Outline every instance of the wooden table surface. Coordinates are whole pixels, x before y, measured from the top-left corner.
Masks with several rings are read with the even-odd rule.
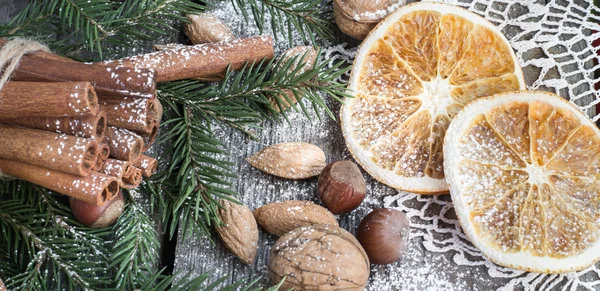
[[[351,159],[343,140],[338,121],[325,117],[320,121],[315,118],[307,118],[293,111],[290,115],[290,124],[266,124],[259,141],[250,141],[240,133],[226,128],[216,128],[216,133],[230,155],[230,160],[236,164],[235,169],[240,178],[231,180],[233,189],[239,194],[238,198],[252,209],[268,203],[292,199],[311,200],[317,202],[316,193],[317,180],[290,181],[265,174],[249,166],[244,159],[269,145],[284,142],[302,141],[316,144],[325,151],[328,162],[346,159]],[[230,253],[214,233],[210,238],[194,238],[182,239],[180,235],[176,240],[165,242],[161,261],[176,272],[191,272],[197,274],[210,271],[213,279],[229,274],[229,282],[243,278],[255,278],[262,276],[261,283],[267,284],[266,271],[269,250],[276,238],[261,231],[259,243],[260,248],[256,261],[251,265],[244,265]],[[448,289],[482,290],[495,289],[506,283],[501,280],[482,279],[485,275],[486,269],[482,267],[475,267],[464,270],[454,264],[450,254],[430,253],[423,247],[421,237],[411,239],[406,259],[386,267],[374,267],[373,271],[377,274],[370,290],[383,290],[385,277],[395,278],[388,283],[388,290],[413,289],[428,289],[427,280],[420,280],[418,276],[438,276],[441,271],[450,274],[468,273],[468,276],[448,276],[443,278],[448,282]],[[397,194],[396,190],[391,189],[373,180],[365,174],[367,181],[368,198],[356,211],[339,217],[340,225],[353,233],[361,219],[373,209],[382,207],[384,196]],[[4,23],[27,4],[25,0],[0,0],[0,23]],[[250,36],[253,31],[240,21],[231,24],[233,30],[240,37]],[[326,101],[337,117],[340,104],[331,100]],[[136,52],[151,51],[151,43],[144,43]],[[160,42],[177,42],[181,35],[172,35]],[[280,51],[288,47],[287,42],[280,40],[275,50]],[[526,75],[534,74],[526,70]],[[531,83],[532,78],[525,78]]]

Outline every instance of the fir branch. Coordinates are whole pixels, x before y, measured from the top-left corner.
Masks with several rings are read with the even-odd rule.
[[[142,286],[155,284],[156,280],[154,273],[157,271],[154,265],[155,260],[158,258],[158,251],[160,247],[159,237],[149,216],[141,207],[134,202],[130,202],[126,207],[116,223],[113,227],[115,244],[113,246],[112,254],[110,259],[111,263],[110,268],[116,268],[115,283],[115,287],[119,289],[130,290],[136,289]],[[149,290],[152,288],[146,288],[142,290]]]
[[[297,99],[303,98],[311,104],[320,119],[319,109],[324,110],[333,120],[335,118],[320,93],[324,93],[332,98],[341,102],[342,98],[350,96],[345,93],[346,85],[340,82],[340,77],[348,70],[343,68],[344,62],[338,62],[332,68],[327,68],[327,62],[321,62],[316,64],[311,68],[299,73],[305,64],[304,60],[306,56],[302,55],[283,61],[272,61],[248,65],[237,74],[228,69],[223,83],[219,85],[205,85],[194,81],[188,80],[173,82],[163,85],[159,89],[159,96],[166,103],[183,104],[192,108],[206,119],[240,130],[247,133],[253,128],[260,128],[261,123],[266,119],[279,116],[279,114],[272,105],[273,100],[282,114],[286,118],[284,105],[290,101],[285,92],[293,92]],[[310,116],[308,111],[303,102],[297,102],[305,116]],[[292,107],[297,110],[296,106]]]
[[[220,143],[214,136],[210,127],[204,118],[189,107],[179,106],[178,115],[169,120],[164,124],[171,129],[164,135],[162,140],[172,140],[174,144],[164,153],[172,156],[167,172],[160,181],[160,189],[154,191],[162,191],[164,196],[168,197],[168,224],[171,236],[175,235],[175,231],[178,225],[183,238],[193,234],[207,235],[213,222],[217,221],[216,214],[218,206],[217,200],[221,198],[232,199],[233,192],[227,189],[231,184],[226,180],[235,176],[231,169],[232,163],[222,159],[225,155]]]
[[[164,34],[173,29],[170,22],[164,19],[185,21],[184,14],[204,11],[205,6],[189,0],[124,0],[120,1],[104,0],[32,0],[27,7],[16,16],[6,25],[0,25],[0,36],[25,36],[32,37],[49,44],[50,48],[60,54],[70,54],[79,53],[82,49],[92,52],[98,52],[101,59],[103,48],[108,44],[114,44],[128,47],[133,44],[132,40],[151,40],[153,34]]]
[[[28,260],[26,267],[13,273],[20,273],[7,278],[5,282],[10,289],[46,289],[46,276],[50,274],[54,277],[54,281],[59,289],[87,289],[98,288],[108,283],[107,265],[97,261],[98,257],[97,252],[106,252],[103,240],[93,234],[66,225],[61,217],[56,216],[50,221],[46,220],[48,213],[39,213],[35,205],[27,204],[18,198],[0,202],[0,229],[4,235],[0,239],[0,243],[5,245],[10,253],[19,253]],[[63,276],[68,279],[62,281]],[[94,247],[89,246],[94,243]]]
[[[235,10],[242,14],[247,23],[249,19],[249,15],[247,10],[250,10],[257,26],[262,33],[265,29],[266,23],[270,23],[273,34],[276,40],[278,34],[283,34],[287,39],[291,46],[293,43],[293,32],[297,31],[306,44],[309,39],[314,44],[316,44],[315,34],[324,39],[331,40],[335,40],[331,7],[331,1],[313,0],[232,0],[237,9]],[[270,19],[265,15],[269,13]]]

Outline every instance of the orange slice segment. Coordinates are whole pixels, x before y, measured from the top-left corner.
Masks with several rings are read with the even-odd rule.
[[[402,125],[404,121],[420,108],[421,102],[417,99],[408,98],[402,99],[386,99],[374,97],[360,96],[356,104],[353,121],[353,126],[356,130],[353,132],[361,146],[370,147],[382,136],[387,136],[393,132]]]
[[[439,26],[440,13],[433,11],[415,11],[407,14],[391,25],[383,39],[391,43],[394,49],[408,64],[419,78],[424,81],[430,81],[437,76],[438,53],[437,48],[437,34]]]
[[[446,4],[422,2],[401,7],[382,21],[363,42],[357,53],[349,83],[349,90],[356,98],[347,98],[340,112],[342,129],[348,148],[359,164],[376,179],[394,188],[425,194],[447,193],[448,187],[445,180],[443,142],[449,122],[471,100],[492,94],[524,88],[523,75],[515,56],[503,35],[495,26],[479,16],[461,8]],[[377,99],[408,99],[408,103],[387,101],[382,103]],[[518,162],[518,153],[513,153],[514,163]],[[510,143],[498,141],[509,149]],[[481,42],[476,38],[485,38]]]
[[[468,46],[459,64],[449,78],[452,85],[461,85],[479,79],[497,77],[514,72],[514,69],[516,61],[512,50],[502,35],[488,27],[482,26],[475,26],[471,32],[468,41]]]
[[[538,91],[522,91],[497,94],[471,102],[454,118],[446,133],[444,144],[444,169],[457,216],[464,231],[474,245],[489,259],[503,266],[536,272],[559,273],[584,269],[600,259],[600,129],[575,107],[558,96],[550,93]],[[520,157],[520,163],[510,161],[514,155]]]
[[[474,26],[472,22],[463,17],[452,14],[442,15],[440,20],[439,33],[437,45],[439,52],[439,60],[438,73],[442,78],[447,79],[454,70],[458,62],[460,61],[467,50],[467,42],[470,32]]]
[[[408,96],[415,96],[422,92],[422,86],[418,80],[400,59],[396,57],[391,48],[383,40],[378,40],[373,46],[366,57],[366,61],[358,87],[359,91],[369,95],[387,98],[400,98]]]

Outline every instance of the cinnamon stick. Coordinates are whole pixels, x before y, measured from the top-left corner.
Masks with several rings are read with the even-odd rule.
[[[144,134],[150,134],[154,126],[154,121],[156,114],[156,104],[159,103],[156,98],[152,99],[144,99],[129,97],[118,97],[114,98],[103,98],[100,102],[100,108],[107,112],[107,123],[112,126],[123,128],[138,132]]]
[[[60,118],[50,117],[42,117],[38,118],[34,117],[29,117],[0,120],[1,123],[49,131],[86,138],[91,138],[102,141],[107,124],[106,112],[101,110],[95,115],[91,115],[76,117],[64,117]]]
[[[140,155],[139,159],[135,161],[134,165],[142,171],[142,175],[145,177],[149,177],[156,173],[158,165],[158,161],[154,158],[141,154],[143,155]]]
[[[116,159],[133,162],[140,156],[144,142],[143,138],[134,132],[124,129],[108,125],[104,141],[110,148],[110,156]]]
[[[98,144],[95,140],[82,138],[33,129],[21,128],[10,126],[0,125],[0,158],[13,160],[63,172],[81,176],[87,176],[93,168],[95,159],[98,155]]]
[[[121,187],[128,189],[133,189],[137,188],[141,184],[142,178],[142,174],[141,169],[140,169],[136,167],[132,167],[132,169],[130,173],[126,173],[124,177],[123,178],[124,186]]]
[[[106,159],[103,159],[99,157],[94,161],[94,166],[92,167],[92,171],[100,172],[102,170],[104,163]]]
[[[135,96],[141,98],[154,98],[156,90],[156,75],[153,70],[147,69],[118,66],[107,67],[77,62],[57,56],[47,52],[38,52],[28,54],[22,57],[19,65],[11,77],[12,81],[58,82],[69,81],[89,81],[95,88],[99,96]],[[7,41],[0,38],[0,48]]]
[[[99,143],[99,157],[104,160],[108,159],[110,152],[110,147],[105,143]]]
[[[5,84],[4,88],[0,92],[0,119],[9,119],[27,117],[65,117],[74,116],[93,115],[97,114],[99,106],[95,90],[89,82],[58,82],[54,83],[32,82],[16,82],[12,81]]]
[[[87,177],[83,177],[62,172],[48,169],[11,160],[4,159],[0,159],[0,172],[29,182],[59,193],[90,203],[100,205],[118,193],[119,189],[119,185],[116,178],[102,173],[95,172],[91,172]]]
[[[119,183],[120,187],[131,189],[136,187],[134,184],[136,180],[134,176],[135,168],[130,162],[113,159],[107,159],[104,164],[100,172],[104,173],[111,176],[116,177]]]
[[[201,44],[192,46],[176,47],[141,55],[111,61],[107,61],[99,64],[114,67],[125,66],[130,67],[154,69],[157,75],[157,82],[161,82],[195,78],[223,74],[230,64],[232,69],[237,70],[241,69],[246,63],[251,62],[260,61],[264,59],[272,59],[274,54],[272,37],[266,36],[259,36],[243,39],[239,39],[227,42]]]

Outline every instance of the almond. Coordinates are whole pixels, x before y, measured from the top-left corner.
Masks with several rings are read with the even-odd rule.
[[[254,216],[259,224],[268,232],[277,236],[281,236],[301,226],[322,225],[328,225],[339,226],[335,216],[325,208],[318,205],[310,201],[294,200],[268,204],[254,210]]]
[[[238,257],[242,261],[247,264],[252,264],[256,257],[258,246],[258,228],[254,217],[250,209],[246,206],[234,203],[227,200],[221,199],[220,203],[223,207],[218,210],[218,216],[224,225],[216,226],[215,229],[228,249]]]
[[[189,22],[185,27],[185,32],[192,44],[199,44],[234,40],[236,38],[228,26],[219,19],[210,13],[199,13],[201,14],[187,15]]]
[[[324,152],[317,146],[309,143],[301,142],[291,142],[289,143],[282,143],[270,146],[252,156],[247,159],[248,163],[254,167],[264,172],[280,177],[291,179],[304,179],[319,175],[326,164]]]

